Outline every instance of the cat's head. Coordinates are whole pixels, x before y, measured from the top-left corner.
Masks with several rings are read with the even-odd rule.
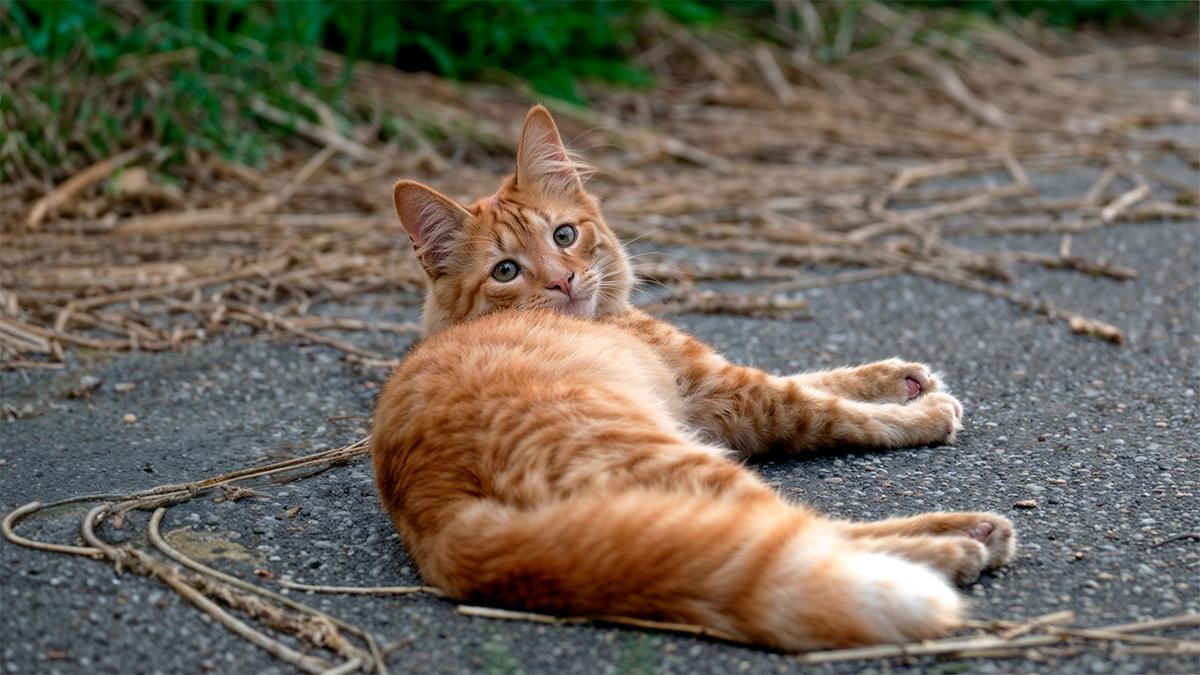
[[[506,178],[497,192],[465,207],[420,183],[404,180],[394,186],[395,207],[427,275],[428,290],[423,313],[423,334],[428,335],[496,310],[543,308],[582,318],[596,318],[628,310],[633,276],[619,241],[603,220],[596,199],[585,192],[575,163],[569,157],[550,114],[540,104],[529,111],[522,130],[515,172]]]

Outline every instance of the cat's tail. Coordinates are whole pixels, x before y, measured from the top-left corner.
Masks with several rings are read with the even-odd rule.
[[[441,586],[452,598],[565,615],[615,615],[694,624],[724,631],[744,640],[791,651],[927,639],[958,627],[965,602],[940,574],[892,554],[864,549],[827,520],[810,511],[778,501],[751,503],[645,490],[616,495],[585,495],[532,508],[514,508],[483,501],[462,511],[452,524],[438,533],[419,563],[427,582]]]

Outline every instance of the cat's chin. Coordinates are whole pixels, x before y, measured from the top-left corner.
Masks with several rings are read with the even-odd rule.
[[[555,307],[555,310],[568,316],[585,319],[590,319],[595,318],[596,310],[596,301],[594,297],[585,299],[577,297],[572,299],[566,298]]]

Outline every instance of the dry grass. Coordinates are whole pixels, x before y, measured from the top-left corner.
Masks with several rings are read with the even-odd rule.
[[[1025,42],[981,25],[958,37],[930,35],[918,46],[902,18],[880,5],[866,5],[864,18],[893,33],[892,40],[828,66],[774,47],[699,38],[664,25],[646,39],[641,62],[658,74],[662,86],[650,92],[597,91],[591,110],[548,100],[568,140],[599,167],[589,187],[604,199],[610,224],[625,238],[652,247],[683,247],[697,252],[690,262],[644,265],[644,276],[663,284],[652,310],[726,312],[784,318],[802,316],[802,289],[898,274],[917,275],[993,295],[1061,321],[1071,330],[1122,344],[1122,329],[1023,294],[1008,285],[1028,263],[1125,280],[1138,274],[1114,261],[1077,257],[1070,236],[1124,221],[1197,220],[1197,189],[1142,165],[1146,159],[1174,155],[1194,168],[1200,161],[1200,145],[1136,133],[1148,124],[1200,122],[1195,92],[1133,92],[1088,75],[1161,61],[1165,54],[1154,47],[1092,51],[1032,31]],[[261,173],[198,154],[164,181],[157,147],[133,148],[50,187],[31,175],[3,187],[3,242],[0,252],[0,368],[53,368],[68,358],[65,345],[110,350],[178,350],[225,332],[266,331],[330,345],[371,363],[384,357],[325,331],[414,331],[416,326],[336,319],[321,310],[375,292],[392,293],[397,305],[418,304],[423,278],[387,198],[395,178],[414,175],[464,202],[491,192],[509,165],[524,112],[536,98],[525,91],[460,84],[363,63],[347,89],[354,105],[387,110],[450,139],[435,147],[414,136],[410,152],[368,143],[370,127],[346,136],[333,125],[299,125],[300,142],[270,169]],[[979,252],[962,245],[966,238],[1015,233],[1059,233],[1057,250]],[[1041,192],[1036,176],[1081,168],[1100,172],[1091,188],[1064,199]],[[699,293],[697,280],[738,279],[755,289],[740,295]],[[288,115],[263,104],[255,113],[280,122]],[[340,57],[326,53],[323,67],[340,73]]]

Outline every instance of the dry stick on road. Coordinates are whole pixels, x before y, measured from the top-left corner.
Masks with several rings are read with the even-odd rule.
[[[1074,333],[1091,335],[1100,339],[1122,345],[1126,344],[1127,339],[1121,330],[1113,326],[1055,306],[1045,301],[1023,295],[1017,292],[985,283],[976,279],[933,266],[919,264],[908,268],[912,273],[953,284],[1008,301],[1021,307],[1035,311],[1051,318],[1067,322],[1070,330]]]
[[[373,637],[368,631],[296,601],[217,570],[201,563],[187,556],[173,547],[158,532],[167,509],[160,507],[154,511],[147,529],[148,539],[161,553],[181,564],[218,581],[266,598],[290,608],[320,619],[340,629],[355,635],[361,639],[368,645],[369,653],[365,653],[344,640],[333,641],[334,649],[347,661],[372,662],[381,675],[386,675],[386,668],[382,661],[379,649]]]
[[[197,575],[185,575],[178,567],[162,562],[131,546],[114,547],[103,542],[94,532],[95,523],[104,517],[109,507],[101,504],[87,512],[82,521],[82,533],[85,541],[102,552],[119,570],[127,569],[143,576],[154,576],[165,583],[179,594],[231,631],[289,664],[307,673],[317,674],[327,672],[331,666],[326,661],[297,652],[239,620],[210,599],[207,595],[221,595],[227,602],[239,604],[246,608],[252,608],[257,612],[263,611],[262,602],[245,602],[245,597],[226,592],[222,594],[217,584]]]
[[[406,595],[416,593],[424,593],[440,597],[445,597],[445,593],[437,587],[427,586],[379,587],[332,586],[324,585],[311,585],[294,582],[286,579],[279,579],[277,583],[289,589],[315,592],[328,593],[375,595]]]
[[[333,450],[185,484],[165,485],[130,495],[92,495],[73,498],[45,505],[39,502],[31,502],[7,514],[2,523],[3,535],[15,544],[43,550],[111,560],[119,569],[129,569],[141,575],[158,578],[230,630],[306,672],[318,673],[327,672],[331,666],[322,660],[300,654],[247,625],[210,600],[210,596],[252,616],[265,618],[271,627],[291,632],[312,645],[329,647],[349,657],[344,665],[349,673],[369,661],[385,674],[380,652],[369,634],[283,597],[282,601],[315,616],[313,620],[299,620],[262,601],[232,591],[227,584],[244,588],[249,585],[188,559],[165,543],[156,531],[163,515],[162,506],[182,503],[216,487],[226,488],[235,482],[259,478],[318,464],[336,463],[366,453],[368,437],[353,444]],[[186,575],[179,569],[130,546],[112,547],[95,536],[94,527],[106,515],[116,515],[134,508],[157,508],[148,535],[162,549],[208,573],[213,579]],[[57,506],[81,501],[104,501],[109,503],[96,506],[85,515],[81,525],[84,538],[90,547],[67,546],[32,540],[16,534],[15,527],[20,520],[48,506]],[[335,630],[342,625],[359,632],[370,648],[370,655],[357,653]],[[245,589],[278,600],[274,593],[253,587]]]

